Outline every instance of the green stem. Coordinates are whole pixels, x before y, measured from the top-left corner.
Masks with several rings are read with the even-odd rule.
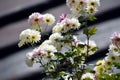
[[[87,48],[87,53],[86,57],[88,57],[89,49],[89,35],[87,33],[87,46],[86,44]]]

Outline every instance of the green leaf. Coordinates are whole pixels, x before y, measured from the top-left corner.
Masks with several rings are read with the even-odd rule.
[[[87,26],[87,22],[83,22],[82,21],[81,26]]]
[[[54,53],[57,58],[59,59],[60,58],[64,58],[64,55],[61,53],[57,53],[59,52],[55,53]]]
[[[60,77],[65,75],[66,73],[63,71],[62,70],[59,74]]]
[[[120,63],[116,62],[114,62],[113,64],[116,68],[117,66],[117,69],[120,69]]]
[[[92,15],[88,17],[89,22],[90,21],[94,21],[98,19],[94,16]]]
[[[65,52],[66,55],[64,56],[69,57],[73,57],[75,53],[73,52]]]
[[[88,33],[88,29],[86,27],[83,31],[83,34],[87,35]]]
[[[94,51],[97,51],[98,49],[98,47],[95,47],[90,50]]]
[[[84,16],[81,16],[79,17],[78,18],[79,21],[83,20]]]
[[[81,56],[76,56],[74,59],[75,62],[80,63],[81,61]]]
[[[97,29],[95,25],[94,27],[93,27],[88,30],[88,34],[90,35],[94,35],[97,31]]]
[[[86,68],[86,72],[91,72],[94,71],[90,68]]]

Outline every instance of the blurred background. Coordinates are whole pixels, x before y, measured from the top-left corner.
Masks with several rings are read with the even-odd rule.
[[[64,13],[70,13],[69,8],[65,5],[66,0],[0,0],[0,80],[41,80],[41,78],[45,75],[40,73],[43,69],[38,66],[40,65],[35,65],[32,67],[31,68],[26,66],[25,61],[25,56],[27,52],[32,51],[32,48],[25,46],[21,48],[18,47],[19,35],[21,31],[30,27],[27,21],[30,14],[34,12],[47,13],[51,13],[55,15],[56,19],[58,19],[61,14]],[[91,39],[94,40],[99,47],[99,50],[92,56],[88,59],[88,62],[93,63],[95,63],[97,59],[103,58],[108,51],[107,49],[108,49],[110,42],[110,37],[113,32],[120,32],[120,0],[102,0],[100,1],[101,5],[99,8],[99,11],[96,13],[97,21],[94,22],[89,24],[89,27],[93,25],[97,25],[98,30],[97,34],[92,37]],[[80,30],[75,32],[79,33],[78,37],[82,40],[85,40],[85,36],[83,35],[82,34],[82,30]],[[50,26],[47,30],[48,33],[51,33],[51,30],[53,26]],[[47,38],[47,37],[48,36],[44,37]]]

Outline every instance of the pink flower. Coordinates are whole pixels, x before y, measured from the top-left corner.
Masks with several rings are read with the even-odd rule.
[[[120,33],[115,32],[112,36],[111,38],[112,42],[112,44],[118,47],[120,47]]]
[[[27,21],[31,24],[30,25],[34,26],[37,25],[41,25],[43,21],[43,15],[39,14],[41,13],[36,12],[34,13],[33,13],[29,16],[29,20]]]
[[[36,48],[32,51],[34,52],[34,56],[43,56],[47,53],[42,49],[40,48]]]
[[[62,22],[67,16],[68,15],[63,13],[60,17],[59,21],[57,22]]]

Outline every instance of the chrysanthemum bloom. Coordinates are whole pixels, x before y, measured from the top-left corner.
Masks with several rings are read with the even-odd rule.
[[[87,4],[88,6],[92,6],[96,8],[96,7],[100,6],[100,0],[87,0]]]
[[[58,20],[59,23],[64,20],[67,16],[67,14],[62,14],[60,17],[59,22]]]
[[[45,24],[52,25],[55,21],[55,17],[51,14],[47,14],[49,13],[43,15],[43,20]]]
[[[71,10],[73,14],[79,14],[81,12],[81,8],[80,8],[77,6],[73,7],[69,9]]]
[[[30,52],[26,54],[26,62],[27,66],[31,67],[32,65],[33,67],[34,60],[35,56],[34,58],[34,53],[32,52]]]
[[[95,72],[98,74],[102,73],[100,72],[105,72],[106,68],[105,69],[105,65],[100,65],[102,66],[98,66],[94,67]]]
[[[42,44],[44,45],[40,45],[40,49],[41,47],[46,53],[45,57],[49,59],[50,58],[54,59],[55,55],[53,54],[58,51],[57,50],[55,46],[46,44]]]
[[[72,22],[71,27],[73,29],[78,29],[79,28],[81,24],[79,23],[78,19],[74,18],[72,18],[71,21]]]
[[[87,5],[87,0],[76,0],[78,7],[84,9]]]
[[[87,6],[86,11],[88,14],[93,14],[97,12],[98,11],[97,8],[96,8],[92,6]]]
[[[112,60],[107,57],[105,57],[104,60],[104,62],[106,69],[110,69],[112,65]]]
[[[120,52],[119,48],[116,46],[112,44],[109,46],[109,51],[118,52]]]
[[[83,74],[81,78],[81,80],[90,80],[88,79],[92,80],[96,80],[95,77],[96,76],[92,73],[86,72],[88,73]]]
[[[112,44],[119,48],[120,48],[120,33],[115,32],[112,36],[111,38],[112,42]]]
[[[44,43],[43,41],[41,45],[47,45],[45,44],[49,45],[52,45],[54,43],[50,40],[45,40]]]
[[[45,56],[46,53],[42,48],[38,47],[39,48],[36,48],[33,50],[34,54],[34,56],[42,56],[40,57]]]
[[[76,0],[66,0],[67,6],[71,7],[76,6],[77,3]]]
[[[29,23],[32,27],[32,29],[34,29],[38,31],[42,31],[39,29],[41,29],[41,25],[43,22],[43,15],[37,12],[33,13],[29,16],[28,23],[29,21]]]
[[[97,66],[104,65],[105,64],[104,60],[98,60],[96,64]]]
[[[62,30],[63,34],[64,33],[68,32],[71,28],[71,20],[67,18],[66,18],[60,23],[63,24],[64,24]]]
[[[31,43],[29,44],[34,43],[36,43],[41,40],[41,37],[40,32],[33,30],[29,29],[25,29],[27,30],[22,31],[19,38],[20,39],[20,43],[19,41],[18,46],[20,47],[26,44]]]
[[[53,27],[53,31],[52,29],[53,33],[62,33],[63,32],[63,28],[65,24],[58,23]]]
[[[64,33],[68,32],[70,30],[74,27],[74,28],[80,24],[76,24],[74,20],[75,19],[71,20],[73,19],[65,18],[61,23],[61,24],[65,24],[64,25],[63,29],[62,29]],[[72,22],[73,21],[74,21],[74,23]]]
[[[53,42],[59,41],[63,39],[63,35],[62,37],[61,33],[54,33],[49,37],[49,41],[50,40]]]
[[[113,53],[114,52],[110,52],[106,54],[108,55],[107,58],[107,59],[111,60],[113,62],[119,62],[119,54]]]

